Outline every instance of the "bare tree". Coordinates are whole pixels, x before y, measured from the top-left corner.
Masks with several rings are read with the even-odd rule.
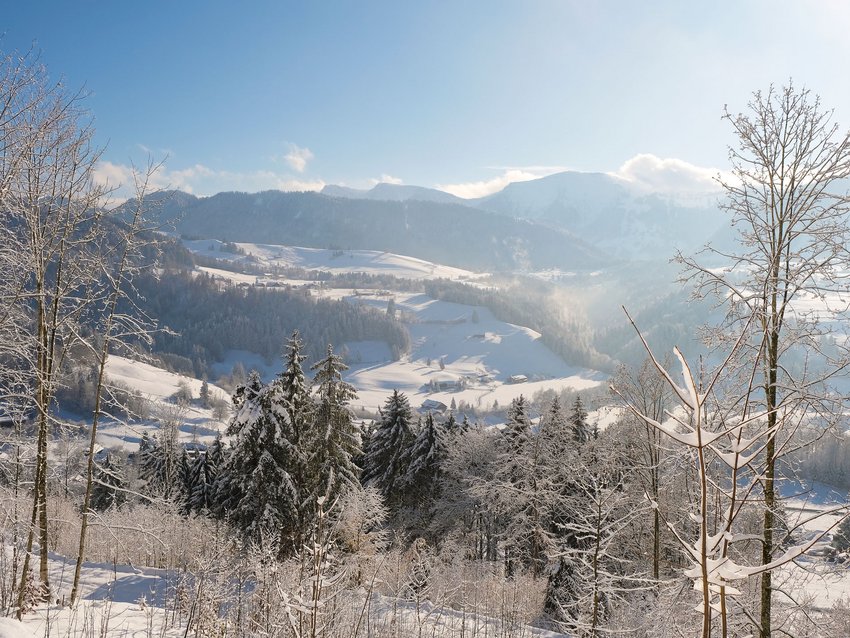
[[[97,375],[95,385],[95,402],[90,433],[86,469],[86,487],[83,501],[79,545],[70,598],[71,606],[76,601],[82,565],[85,556],[88,525],[94,482],[95,448],[99,422],[104,415],[105,396],[110,389],[106,382],[106,363],[112,348],[134,342],[149,343],[153,324],[139,308],[135,307],[130,297],[133,276],[147,263],[143,250],[156,242],[143,216],[150,180],[159,166],[150,162],[144,172],[134,171],[135,198],[130,204],[130,218],[126,221],[117,219],[112,233],[104,238],[105,242],[101,247],[102,288],[98,292],[98,306],[103,305],[100,321],[95,322],[95,331],[87,336],[78,335],[79,339],[97,357]],[[121,311],[118,303],[123,300],[130,306],[129,310]]]
[[[2,156],[0,163],[0,208],[4,217],[0,229],[0,269],[3,273],[0,304],[4,309],[0,324],[13,332],[11,346],[25,363],[17,371],[17,399],[34,405],[37,427],[36,458],[32,516],[20,582],[26,582],[31,553],[37,534],[40,554],[39,577],[45,598],[49,593],[47,565],[48,534],[47,505],[48,440],[55,424],[50,410],[63,362],[81,333],[77,325],[97,301],[104,232],[102,202],[106,190],[96,182],[94,172],[101,152],[92,145],[92,131],[79,94],[68,93],[60,83],[52,82],[36,59],[7,57],[4,61],[6,72],[1,75],[13,91],[5,100],[0,121]]]
[[[642,420],[637,418],[639,434],[635,440],[638,456],[637,479],[643,483],[644,490],[650,499],[659,505],[652,509],[653,526],[652,531],[652,576],[657,582],[660,577],[662,521],[661,504],[662,463],[666,445],[662,433]],[[651,361],[647,359],[638,371],[631,371],[625,365],[619,368],[611,383],[630,405],[637,407],[641,414],[646,415],[659,422],[663,420],[665,412],[670,406],[671,392],[663,377],[657,373]],[[665,366],[669,368],[669,362],[665,360]],[[631,419],[632,426],[635,420]]]
[[[694,519],[696,523],[695,538],[690,537],[665,519],[665,523],[688,557],[692,566],[683,573],[692,580],[701,600],[702,638],[710,638],[715,617],[719,619],[721,636],[739,635],[747,622],[761,628],[761,620],[752,616],[744,604],[737,607],[745,619],[736,627],[732,608],[735,599],[740,593],[731,583],[757,576],[762,578],[777,568],[793,562],[814,546],[826,532],[795,546],[788,547],[779,557],[772,553],[770,561],[750,565],[743,563],[748,553],[734,551],[737,545],[747,545],[754,537],[744,532],[741,521],[753,505],[762,505],[767,498],[758,494],[767,473],[762,461],[769,442],[788,415],[772,423],[763,411],[753,412],[748,409],[758,388],[754,372],[745,386],[743,398],[735,396],[729,401],[719,394],[729,376],[735,377],[735,362],[740,349],[744,349],[748,332],[744,329],[723,362],[704,380],[694,372],[677,348],[673,352],[681,365],[683,385],[679,385],[667,368],[657,361],[639,331],[638,335],[643,343],[657,372],[664,378],[679,405],[677,410],[667,412],[664,421],[654,419],[626,400],[628,406],[636,416],[691,453],[697,473],[699,498]],[[785,533],[786,541],[793,531],[812,520],[831,513],[846,511],[847,506],[839,506],[800,521]]]
[[[848,304],[842,293],[850,274],[847,215],[850,210],[845,179],[850,175],[850,135],[840,132],[831,112],[822,108],[819,98],[790,84],[783,88],[754,93],[747,114],[724,113],[737,138],[737,146],[730,148],[731,176],[719,178],[727,196],[725,206],[738,233],[738,247],[728,250],[708,246],[701,260],[678,255],[687,279],[695,283],[696,296],[718,294],[726,311],[723,323],[708,335],[712,344],[740,341],[734,362],[744,379],[752,377],[758,390],[739,396],[749,403],[741,408],[766,417],[760,486],[763,493],[762,565],[770,565],[777,550],[777,460],[790,451],[804,412],[808,421],[818,418],[829,426],[842,412],[838,393],[829,390],[829,381],[849,365],[845,339],[834,337],[845,332]],[[762,637],[771,636],[771,570],[766,570],[761,578],[759,632]]]

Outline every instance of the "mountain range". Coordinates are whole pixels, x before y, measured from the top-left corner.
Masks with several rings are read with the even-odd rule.
[[[725,220],[717,207],[700,203],[683,204],[680,199],[639,192],[626,181],[603,173],[564,172],[525,182],[512,183],[499,192],[482,198],[465,200],[445,192],[417,186],[382,183],[367,191],[338,186],[326,186],[320,193],[268,191],[253,194],[230,192],[202,198],[178,191],[159,192],[146,200],[162,221],[173,222],[178,232],[188,237],[324,248],[382,250],[472,269],[503,271],[550,269],[591,270],[611,261],[670,259],[677,249],[691,252],[722,231]]]

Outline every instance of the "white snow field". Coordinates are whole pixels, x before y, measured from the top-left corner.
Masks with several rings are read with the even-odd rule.
[[[9,618],[0,618],[0,638],[33,638],[40,637],[89,638],[93,636],[137,638],[171,638],[202,635],[190,621],[197,579],[185,571],[85,562],[81,573],[80,600],[74,608],[61,604],[69,598],[74,562],[52,553],[48,561],[51,583],[59,604],[43,604],[23,617],[22,622]],[[427,635],[436,638],[449,638],[501,636],[508,638],[568,638],[563,634],[522,624],[517,618],[505,619],[440,606],[428,600],[418,603],[375,593],[370,595],[362,588],[342,591],[337,604],[352,607],[354,617],[362,610],[368,614],[372,628],[382,627],[381,635],[396,635],[402,638]],[[245,583],[246,589],[252,588],[252,583]]]
[[[85,563],[81,572],[79,603],[74,609],[60,603],[69,598],[75,562],[51,553],[48,563],[51,583],[60,604],[42,605],[31,613],[24,615],[22,622],[11,619],[0,619],[0,638],[37,637],[58,636],[70,638],[86,638],[93,636],[148,637],[152,636],[173,637],[186,635],[184,623],[174,622],[170,616],[174,611],[174,587],[178,580],[178,571],[101,563]]]
[[[176,418],[180,420],[180,440],[184,442],[193,441],[210,444],[217,434],[224,431],[224,424],[213,418],[212,410],[203,408],[196,403],[180,406],[169,399],[179,390],[181,384],[187,385],[196,399],[199,394],[202,380],[172,373],[149,364],[110,354],[106,368],[107,378],[140,393],[150,404],[149,417],[128,423],[112,419],[103,419],[98,430],[98,443],[105,447],[120,447],[134,453],[144,432],[155,433],[159,428],[159,420],[166,418]],[[228,393],[210,382],[209,387],[211,399],[230,401]]]
[[[827,610],[838,604],[850,605],[850,562],[830,559],[832,538],[837,526],[845,515],[846,511],[830,511],[847,504],[847,494],[823,484],[784,480],[779,484],[782,495],[788,498],[785,504],[790,526],[800,526],[794,542],[803,543],[816,538],[820,539],[811,550],[792,563],[775,571],[774,580],[780,588],[791,593],[794,597],[817,610]]]
[[[458,405],[462,402],[474,408],[489,409],[495,403],[503,407],[521,394],[530,399],[537,391],[570,389],[580,391],[599,386],[608,377],[601,373],[568,365],[542,342],[539,333],[527,328],[503,322],[495,318],[489,309],[435,300],[421,293],[395,293],[396,310],[407,324],[412,344],[411,352],[399,361],[381,361],[374,344],[345,343],[351,361],[356,361],[359,356],[364,362],[352,364],[346,378],[358,390],[359,404],[366,408],[381,405],[394,388],[403,391],[415,408],[428,399],[449,405],[453,399]],[[345,298],[350,302],[371,305],[380,309],[387,308],[387,296],[361,294],[354,298],[350,292]],[[526,381],[511,383],[510,377],[526,377]]]
[[[437,264],[413,257],[377,251],[363,250],[335,250],[264,244],[242,243],[234,244],[246,254],[222,251],[223,242],[216,240],[183,240],[184,247],[196,254],[222,260],[282,267],[296,267],[308,270],[318,270],[337,274],[358,273],[377,275],[390,275],[401,278],[414,279],[434,279],[443,278],[455,280],[474,279],[484,276],[467,270]]]

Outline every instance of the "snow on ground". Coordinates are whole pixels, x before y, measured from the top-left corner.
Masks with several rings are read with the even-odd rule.
[[[395,388],[406,393],[413,407],[419,407],[425,399],[431,399],[446,404],[463,402],[475,408],[492,408],[494,403],[504,407],[521,394],[530,398],[538,391],[570,389],[580,391],[598,386],[608,378],[601,373],[568,365],[545,345],[536,331],[497,320],[489,309],[435,300],[421,293],[395,293],[396,313],[406,321],[412,344],[411,352],[399,361],[374,362],[366,355],[362,363],[352,364],[346,378],[358,391],[359,400],[354,405],[370,409],[382,404]],[[387,304],[386,296],[351,295],[349,290],[346,300],[385,309]],[[360,353],[362,344],[346,344],[346,348]],[[510,377],[524,376],[528,381],[511,383]]]
[[[155,434],[162,419],[176,419],[181,422],[180,437],[183,442],[195,441],[209,444],[223,428],[223,424],[212,417],[212,410],[201,407],[197,401],[181,407],[170,399],[179,389],[181,384],[186,384],[191,390],[193,397],[198,398],[202,381],[197,379],[169,372],[151,365],[115,355],[110,355],[105,369],[109,380],[120,383],[134,391],[138,391],[150,404],[150,415],[138,422],[127,423],[119,420],[107,419],[100,424],[98,432],[98,443],[106,448],[121,447],[130,452],[135,452],[144,432]],[[230,401],[228,393],[210,382],[209,386],[211,398]]]
[[[33,612],[25,615],[22,622],[0,617],[0,638],[32,638],[36,636],[60,636],[68,638],[87,638],[91,636],[173,637],[197,634],[186,628],[187,611],[174,609],[181,579],[187,573],[180,571],[86,562],[81,570],[80,601],[76,609],[59,604],[41,605]],[[524,625],[514,618],[509,621],[477,613],[438,606],[427,600],[419,604],[374,593],[367,604],[364,589],[344,593],[338,600],[368,612],[372,625],[392,627],[393,633],[403,636],[436,636],[440,638],[460,638],[464,636],[510,636],[518,638],[566,638],[564,634]],[[69,600],[74,567],[73,561],[51,553],[48,562],[52,587],[58,601]]]
[[[334,344],[337,352],[344,352],[351,367],[345,379],[357,388],[359,398],[353,406],[373,413],[396,388],[406,393],[413,407],[419,407],[427,399],[449,404],[463,402],[477,409],[491,409],[495,404],[504,407],[521,394],[529,398],[539,391],[568,389],[580,391],[598,386],[607,379],[604,374],[568,365],[541,342],[540,334],[530,329],[497,320],[488,309],[436,300],[420,293],[393,293],[371,290],[332,289],[317,287],[315,293],[319,297],[366,305],[385,311],[390,298],[394,300],[398,317],[407,324],[412,343],[411,351],[399,361],[394,361],[386,344],[375,342]],[[345,251],[244,243],[236,244],[244,255],[223,250],[223,242],[215,240],[184,240],[184,245],[196,254],[234,262],[250,262],[256,265],[289,266],[340,273],[356,272],[419,279],[445,278],[471,281],[487,276],[410,257],[365,250]],[[229,373],[238,360],[247,369],[256,369],[266,381],[279,370],[280,361],[268,362],[257,354],[231,350],[224,361],[212,365],[215,378]],[[253,284],[268,278],[229,272],[221,269],[201,268],[204,272],[236,283]],[[306,285],[305,281],[277,280],[277,284]],[[611,419],[611,413],[600,416],[601,428]],[[508,383],[510,377],[526,377],[522,382]],[[567,277],[573,273],[556,273]]]
[[[255,284],[257,280],[256,275],[245,274],[216,268],[206,267],[198,267],[198,270],[219,279],[223,279],[238,284],[240,283]]]
[[[221,251],[222,242],[215,240],[184,240],[183,244],[191,252],[211,258],[232,261],[249,261],[254,264],[284,267],[297,267],[309,270],[319,270],[338,274],[351,273],[379,274],[411,279],[429,279],[446,278],[455,280],[474,279],[483,276],[466,270],[437,264],[416,258],[378,251],[360,250],[336,250],[247,243],[236,244],[246,255]]]
[[[32,638],[36,635],[32,631],[28,626],[12,618],[4,618],[0,617],[0,638]]]
[[[181,383],[187,384],[191,390],[194,396],[198,396],[203,381],[194,378],[169,372],[155,366],[123,357],[111,355],[107,361],[106,372],[108,378],[122,383],[140,392],[149,399],[160,400],[169,398],[178,391]],[[211,395],[227,399],[229,394],[213,385],[209,385]]]
[[[780,491],[788,500],[784,503],[791,527],[800,526],[794,541],[800,543],[819,538],[817,542],[807,554],[792,564],[785,566],[774,572],[774,582],[780,588],[791,593],[795,598],[819,609],[829,609],[837,603],[850,603],[850,563],[830,559],[832,552],[830,543],[836,527],[847,512],[829,512],[839,506],[847,503],[847,494],[820,483],[811,483],[794,480],[781,480]]]
[[[74,609],[60,604],[41,605],[33,612],[24,616],[22,624],[2,618],[15,629],[6,634],[4,624],[0,624],[0,638],[11,638],[41,636],[60,636],[70,638],[86,638],[90,636],[151,636],[176,637],[185,635],[185,627],[172,626],[171,610],[165,610],[169,604],[173,606],[174,587],[178,579],[178,572],[159,569],[86,562],[81,570],[80,593],[80,604]],[[74,572],[74,561],[50,553],[48,563],[52,588],[59,602],[68,601]],[[10,633],[15,630],[23,633]]]

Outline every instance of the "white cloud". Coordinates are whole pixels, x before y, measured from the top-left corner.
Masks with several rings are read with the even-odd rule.
[[[303,173],[307,166],[307,163],[314,158],[314,154],[307,148],[298,147],[296,144],[290,143],[289,146],[289,152],[284,156],[284,160],[291,168],[299,173]]]
[[[388,174],[383,174],[378,178],[370,178],[369,183],[373,186],[382,183],[392,184],[396,185],[400,185],[404,183],[402,179]]]
[[[676,158],[660,158],[651,154],[638,154],[625,162],[619,169],[611,174],[627,181],[642,191],[665,194],[707,194],[716,192],[721,188],[715,179],[722,173],[718,169],[701,167]]]
[[[499,191],[510,183],[533,180],[566,170],[564,167],[548,166],[532,166],[528,167],[493,167],[503,170],[502,175],[486,180],[453,184],[437,184],[436,188],[465,199],[469,199],[483,197]]]

